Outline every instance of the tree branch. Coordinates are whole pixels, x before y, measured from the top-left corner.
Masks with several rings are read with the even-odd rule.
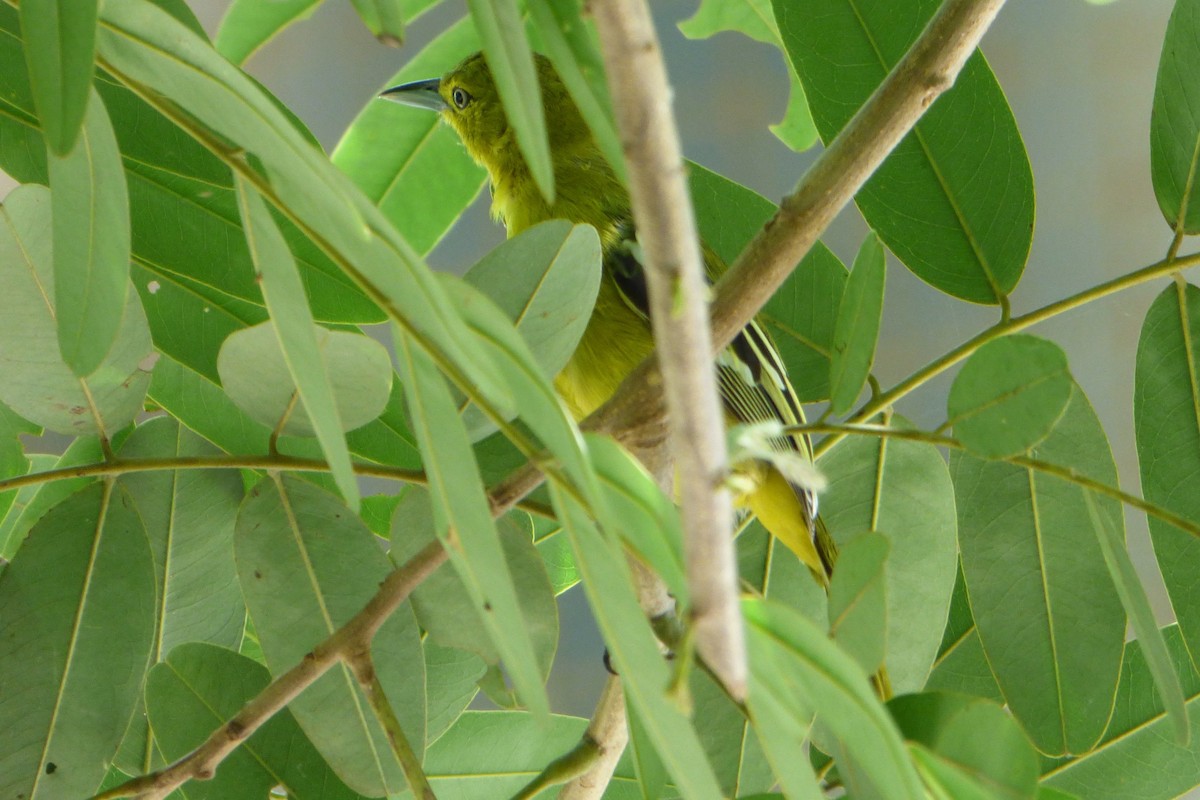
[[[669,100],[671,94],[652,18],[645,0],[606,0],[592,5],[629,172],[629,187],[639,240],[645,255],[651,317],[669,412],[670,441],[683,523],[685,566],[693,604],[690,613],[699,653],[735,697],[744,698],[747,676],[744,635],[738,597],[736,561],[731,533],[733,514],[731,493],[724,487],[727,465],[723,415],[710,355],[712,347],[707,307],[709,294],[676,124]]]

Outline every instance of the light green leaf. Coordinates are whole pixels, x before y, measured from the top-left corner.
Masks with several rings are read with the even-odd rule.
[[[1200,494],[1195,491],[1196,476],[1200,473],[1200,390],[1197,380],[1200,359],[1194,349],[1200,338],[1200,289],[1177,281],[1160,294],[1147,312],[1139,339],[1134,382],[1134,423],[1142,490],[1146,499],[1193,521],[1200,521]],[[1200,540],[1151,516],[1149,522],[1152,544],[1180,630],[1196,660],[1200,662],[1200,584],[1194,579],[1200,567]]]
[[[343,430],[357,428],[381,414],[391,388],[392,369],[385,349],[373,340],[348,338],[330,332],[322,343],[307,298],[292,255],[259,194],[240,176],[236,183],[241,214],[249,248],[261,278],[262,291],[288,374],[303,405],[303,411],[322,448],[340,492],[352,510],[358,510],[359,492]],[[292,413],[289,432],[296,433],[301,422]],[[259,375],[258,381],[271,380],[267,375]]]
[[[31,0],[20,3],[20,17],[30,78],[39,118],[47,133],[47,145],[52,153],[65,157],[75,144],[84,120],[91,86],[96,45],[96,28],[99,0]]]
[[[550,59],[589,128],[602,153],[622,181],[626,179],[625,161],[614,119],[602,60],[593,26],[587,23],[587,14],[580,0],[529,0],[526,4],[542,49]]]
[[[797,756],[802,754],[811,724],[810,717],[802,713],[794,713],[787,703],[777,702],[767,687],[756,689],[756,683],[752,682],[749,703],[749,710],[757,737],[786,796],[798,800],[821,800],[824,795],[808,758]]]
[[[156,631],[150,662],[157,662],[183,642],[206,642],[235,649],[241,641],[246,613],[237,579],[233,555],[234,524],[243,493],[241,475],[235,470],[165,470],[125,474],[118,482],[129,492],[147,533],[154,558],[157,591],[154,612]],[[120,449],[122,459],[163,459],[214,456],[219,451],[168,417],[157,417],[136,428]],[[157,765],[150,758],[151,744],[144,714],[137,713],[125,735],[117,765],[130,774],[142,774]]]
[[[335,496],[307,482],[286,476],[258,483],[241,507],[235,537],[238,577],[271,675],[278,675],[298,664],[306,653],[358,613],[393,569],[371,533]],[[345,665],[337,665],[304,691],[288,706],[312,742],[347,785],[368,796],[401,790],[406,784],[383,731],[368,706],[358,683]],[[372,659],[378,677],[412,747],[420,755],[425,736],[425,688],[424,661],[416,620],[407,604],[389,617],[372,640]]]
[[[951,387],[947,403],[949,424],[953,426],[955,435],[972,453],[991,458],[1000,458],[1020,454],[1046,438],[1065,411],[1074,387],[1065,353],[1051,341],[1019,334],[996,339],[982,346],[966,361]]]
[[[234,64],[243,65],[263,46],[289,26],[312,15],[324,0],[273,0],[267,3],[260,0],[233,0],[222,18],[214,44],[215,48]]]
[[[0,796],[37,800],[91,796],[103,778],[132,714],[147,666],[153,636],[155,584],[152,557],[143,528],[126,493],[107,484],[87,487],[51,509],[35,527],[11,564],[0,575],[0,605],[6,617],[5,635],[0,637],[0,725],[6,743],[0,750]]]
[[[942,456],[934,446],[898,440],[849,437],[822,457],[818,465],[830,482],[821,499],[821,514],[839,545],[868,530],[880,531],[891,543],[887,566],[887,627],[885,663],[895,691],[900,694],[921,689],[938,652],[953,590],[956,567],[956,526],[953,488]]]
[[[515,0],[468,0],[467,4],[479,34],[484,54],[507,117],[530,173],[542,196],[548,204],[553,204],[555,196],[554,173],[549,147],[545,113],[542,104],[542,94],[520,11]]]
[[[214,730],[237,714],[243,706],[263,691],[271,681],[267,669],[252,660],[224,648],[198,642],[183,644],[171,650],[166,659],[152,668],[146,682],[146,703],[157,744],[168,762],[181,758],[203,743]],[[287,709],[277,712],[224,759],[211,780],[188,782],[181,790],[188,799],[212,798],[216,800],[254,796],[266,797],[272,787],[280,787],[294,800],[354,800],[359,797],[338,779],[301,730]]]
[[[845,651],[851,655],[869,675],[879,669],[885,656],[887,615],[886,600],[886,564],[890,546],[889,539],[879,533],[869,532],[852,538],[839,547],[837,565],[830,583],[828,612],[830,636]]]
[[[957,576],[947,624],[939,653],[924,689],[932,691],[950,691],[979,697],[1003,703],[1003,695],[998,686],[985,657],[967,597],[965,580],[960,566]]]
[[[282,433],[297,436],[312,436],[314,431],[310,416],[296,396],[297,389],[281,347],[276,324],[267,322],[230,335],[221,351],[218,365],[223,387],[233,401],[254,420],[271,428],[283,422]],[[372,338],[346,331],[333,331],[313,325],[312,329],[334,396],[339,424],[345,430],[357,428],[378,417],[387,403],[393,374],[386,349]]]
[[[101,365],[117,338],[128,293],[130,252],[130,217],[125,175],[118,147],[103,101],[92,89],[77,145],[65,156],[48,155],[51,191],[55,304],[58,340],[62,358],[77,376],[87,377]]]
[[[443,124],[437,114],[381,100],[368,103],[351,124],[333,151],[332,159],[391,222],[418,254],[427,255],[477,195],[485,180],[485,171],[474,163],[451,128]],[[390,79],[388,86],[439,76],[481,47],[472,21],[464,18],[438,36]]]
[[[834,254],[818,241],[764,308],[758,318],[775,342],[789,370],[790,378],[800,400],[806,403],[830,398],[830,362],[836,316],[847,280],[847,271]],[[731,263],[750,240],[775,213],[775,205],[758,194],[693,163],[689,171],[691,191],[699,228],[704,241],[725,263]]]
[[[873,363],[882,313],[886,275],[886,263],[885,254],[877,236],[872,232],[864,241],[856,257],[838,309],[831,350],[830,378],[831,386],[831,408],[835,414],[844,414],[850,411],[867,381]]]
[[[1131,642],[1126,648],[1112,717],[1102,738],[1093,749],[1076,757],[1043,762],[1043,784],[1088,800],[1127,800],[1132,797],[1182,797],[1200,783],[1200,774],[1196,769],[1195,742],[1200,740],[1200,678],[1195,671],[1179,628],[1173,625],[1162,629],[1173,670],[1180,677],[1188,711],[1191,746],[1178,744],[1139,641]]]
[[[98,478],[94,477],[79,477],[48,482],[23,489],[20,502],[16,503],[0,531],[0,557],[11,560],[30,530],[47,511]],[[104,457],[99,440],[93,437],[80,437],[71,442],[61,456],[34,456],[35,466],[45,470],[99,463]]]
[[[956,77],[953,88],[942,94],[859,192],[856,201],[867,222],[888,248],[917,276],[946,293],[975,303],[1001,304],[1019,281],[1028,256],[1034,225],[1033,175],[1017,126],[1001,88],[983,56],[976,51]],[[817,129],[826,145],[837,135],[913,43],[940,4],[939,0],[891,0],[887,3],[865,4],[841,0],[774,0],[776,18],[788,56],[803,83]]]
[[[405,22],[405,6],[413,4],[411,0],[351,0],[363,22],[373,35],[384,44],[398,47],[404,42]],[[426,0],[431,3],[437,0]]]
[[[743,709],[736,704],[705,670],[693,669],[689,675],[688,688],[693,711],[692,719],[704,750],[726,796],[731,797],[742,797],[757,791],[765,791],[773,786],[776,781],[760,741]],[[786,747],[791,743],[781,742],[781,746]]]
[[[656,752],[636,710],[631,704],[626,703],[626,712],[629,731],[628,752],[633,763],[642,800],[656,800],[661,797],[667,782],[667,775],[664,765]]]
[[[970,777],[982,790],[976,796],[988,798],[1029,798],[1034,793],[1038,778],[1038,761],[1034,749],[1012,717],[997,703],[956,694],[936,692],[901,696],[888,703],[888,709],[906,739],[922,745]]]
[[[455,540],[445,541],[452,563],[468,589],[473,604],[483,619],[522,701],[538,715],[549,715],[549,706],[531,637],[523,617],[512,575],[508,567],[465,430],[443,379],[427,356],[416,348],[414,341],[396,329],[396,351],[413,427],[419,442],[435,510],[435,529],[441,538],[454,530]]]
[[[486,663],[476,655],[458,649],[442,647],[426,638],[424,644],[427,704],[427,724],[426,745],[433,745],[459,718],[478,693],[478,682],[483,676],[487,668]]]
[[[1200,233],[1200,182],[1196,179],[1200,161],[1200,119],[1196,112],[1200,105],[1200,88],[1192,78],[1200,67],[1200,7],[1188,0],[1175,3],[1166,31],[1159,64],[1151,113],[1150,130],[1151,179],[1159,206],[1170,227],[1179,233]]]
[[[725,30],[740,31],[752,39],[784,49],[770,0],[738,0],[734,2],[717,2],[713,0],[703,0],[697,12],[678,26],[683,35],[693,39],[705,39]],[[817,140],[817,133],[802,85],[789,63],[789,75],[791,83],[791,93],[784,119],[771,127],[771,131],[782,141],[797,152],[809,149]]]
[[[600,285],[600,241],[593,227],[586,225],[572,225],[564,220],[555,220],[532,227],[497,247],[470,269],[464,277],[468,283],[496,304],[514,325],[547,378],[551,378],[563,368],[571,357],[588,324]],[[474,442],[495,431],[495,426],[477,407],[466,407],[464,421]]]
[[[682,795],[699,800],[723,797],[717,781],[689,719],[665,693],[672,677],[659,651],[658,642],[638,602],[624,552],[619,544],[603,536],[583,509],[553,482],[550,489],[559,517],[570,539],[583,586],[616,670],[621,674],[627,701],[634,705],[650,740]]]
[[[764,707],[773,703],[792,716],[794,725],[807,725],[812,713],[816,713],[858,771],[870,783],[872,795],[887,798],[923,798],[918,777],[892,721],[873,694],[865,674],[852,658],[834,645],[818,627],[798,613],[770,600],[748,599],[742,603],[747,622],[751,672],[749,701],[752,715],[760,714]]]
[[[1148,667],[1173,728],[1177,744],[1188,745],[1190,731],[1180,682],[1172,666],[1165,643],[1155,621],[1149,599],[1137,573],[1121,532],[1114,530],[1100,512],[1092,493],[1084,492],[1089,516],[1114,585],[1140,644]]]
[[[0,329],[0,400],[28,420],[58,432],[77,435],[97,432],[110,437],[139,413],[155,359],[143,308],[131,286],[124,284],[124,310],[114,344],[98,368],[86,378],[78,378],[61,358],[57,334],[54,272],[51,255],[51,195],[43,186],[26,185],[11,192],[0,208],[0,281],[6,289],[0,293],[0,318],[6,321]]]
[[[962,565],[971,606],[983,648],[1008,705],[1040,751],[1052,754],[1087,752],[1100,737],[1107,722],[1118,677],[1126,620],[1089,518],[1082,490],[1073,484],[1036,471],[953,452],[950,461],[958,507]],[[1035,458],[1065,466],[1095,480],[1116,486],[1117,473],[1105,434],[1084,394],[1077,386],[1065,414],[1051,434],[1032,452]],[[1119,502],[1100,500],[1101,513],[1123,540],[1124,523]]]

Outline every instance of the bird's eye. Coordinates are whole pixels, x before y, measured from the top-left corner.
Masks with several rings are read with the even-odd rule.
[[[455,88],[452,92],[452,100],[455,106],[459,109],[463,109],[472,101],[472,96],[462,88]]]

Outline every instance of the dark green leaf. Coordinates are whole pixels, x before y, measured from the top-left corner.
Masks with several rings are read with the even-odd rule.
[[[266,668],[244,656],[212,644],[188,643],[172,649],[168,657],[149,672],[146,684],[146,704],[157,743],[168,762],[182,757],[203,743],[209,735],[267,687],[271,678]],[[188,782],[182,790],[189,800],[204,798],[216,800],[267,795],[272,788],[280,787],[294,800],[352,800],[359,797],[336,776],[307,739],[288,710],[278,711],[222,761],[212,780]]]
[[[1183,637],[1176,625],[1162,629],[1174,670],[1181,680],[1187,705],[1192,746],[1178,744],[1140,644],[1133,641],[1126,647],[1114,710],[1103,737],[1094,749],[1077,757],[1044,762],[1043,783],[1088,800],[1126,800],[1133,797],[1182,797],[1200,783],[1195,766],[1195,742],[1200,740],[1200,678],[1195,671]]]
[[[0,575],[0,605],[7,621],[0,642],[0,673],[5,701],[0,704],[0,724],[5,744],[0,750],[0,796],[18,798],[90,797],[103,778],[132,714],[147,666],[153,637],[155,584],[153,561],[144,530],[127,494],[109,484],[86,487],[49,511],[33,529],[14,560]]]
[[[1200,68],[1200,6],[1189,0],[1176,2],[1167,27],[1160,59],[1151,113],[1150,132],[1151,177],[1158,204],[1168,223],[1178,233],[1200,233],[1200,181],[1196,181],[1200,158],[1200,117],[1195,113],[1200,104],[1200,89],[1193,77]]]
[[[307,482],[287,477],[260,482],[243,503],[238,517],[235,544],[239,580],[271,673],[276,676],[298,664],[305,654],[360,611],[392,569],[374,536],[335,496]],[[320,678],[288,706],[307,735],[344,781],[356,790],[371,796],[402,789],[406,785],[383,731],[367,704],[358,683],[345,665],[339,664]],[[419,755],[425,738],[425,688],[424,661],[417,625],[410,606],[403,606],[386,620],[371,643],[375,671],[412,747]]]
[[[102,99],[92,90],[77,147],[61,157],[51,153],[48,159],[51,187],[54,280],[57,333],[63,359],[77,376],[86,377],[99,367],[114,344],[119,331],[129,286],[130,238],[130,217],[125,175],[118,146]]]
[[[82,127],[91,87],[96,43],[96,28],[99,0],[29,0],[20,4],[20,17],[32,87],[39,117],[47,134],[47,143],[52,153],[63,156],[72,150]]]
[[[1134,387],[1134,420],[1142,490],[1146,499],[1195,522],[1200,522],[1200,493],[1195,491],[1196,474],[1200,474],[1200,417],[1196,410],[1200,401],[1200,385],[1196,384],[1200,360],[1194,348],[1200,336],[1200,289],[1178,281],[1160,294],[1148,311],[1143,324],[1137,353]],[[1151,516],[1149,523],[1154,550],[1180,629],[1192,652],[1200,659],[1200,584],[1194,579],[1200,567],[1200,540]]]
[[[887,610],[886,665],[896,693],[916,691],[923,687],[939,647],[953,590],[956,567],[956,529],[953,491],[942,455],[931,445],[882,438],[852,437],[841,442],[819,461],[818,466],[829,479],[829,487],[821,498],[821,512],[833,536],[840,544],[868,530],[878,530],[891,541],[887,572]]]
[[[958,513],[963,572],[982,645],[1007,703],[1040,751],[1053,754],[1083,753],[1092,747],[1104,731],[1118,678],[1126,621],[1078,486],[1036,471],[954,452],[951,459]],[[1116,485],[1117,473],[1104,431],[1082,391],[1076,387],[1065,414],[1051,434],[1032,452],[1036,458],[1065,466],[1095,480]],[[1100,500],[1100,512],[1123,540],[1124,523],[1119,502]]]
[[[996,682],[983,651],[967,597],[965,580],[960,566],[956,581],[946,628],[938,656],[925,688],[932,691],[950,691],[979,697],[1003,703],[1003,695]]]
[[[1074,384],[1069,372],[1065,353],[1052,342],[1032,336],[1018,334],[1000,338],[983,345],[966,361],[951,387],[947,403],[949,424],[953,425],[955,435],[971,452],[990,458],[1001,458],[1022,453],[1044,439],[1062,416],[1071,397]]]
[[[46,512],[88,484],[96,481],[97,477],[80,477],[48,482],[23,489],[20,501],[14,505],[0,532],[0,557],[11,560],[25,539],[27,533]],[[80,437],[71,442],[60,457],[36,455],[31,458],[37,468],[44,470],[99,463],[104,457],[99,441],[94,437]]]
[[[740,797],[755,791],[765,791],[776,783],[759,738],[743,709],[734,704],[724,689],[704,670],[692,669],[688,684],[693,711],[692,718],[706,755],[720,782],[722,790],[728,797]]]
[[[1033,176],[1016,124],[1003,92],[982,55],[976,51],[955,79],[954,86],[940,97],[859,192],[856,201],[867,222],[889,248],[915,275],[948,294],[977,303],[1000,304],[1019,281],[1029,252],[1034,224]],[[774,0],[776,19],[789,57],[803,83],[816,126],[825,144],[832,140],[897,63],[941,3],[936,0],[892,0],[888,3],[864,4],[842,0]]]
[[[885,254],[877,236],[872,232],[864,241],[856,257],[838,309],[831,351],[830,377],[831,387],[831,408],[835,414],[845,414],[852,408],[867,381],[873,363],[882,313],[886,275],[886,263]]]

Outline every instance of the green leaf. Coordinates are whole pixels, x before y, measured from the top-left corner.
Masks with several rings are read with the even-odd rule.
[[[1200,385],[1197,378],[1200,361],[1194,348],[1200,334],[1200,288],[1177,281],[1158,296],[1147,312],[1139,339],[1134,382],[1134,424],[1143,497],[1192,521],[1200,521],[1200,497],[1194,489],[1196,475],[1200,473]],[[1200,660],[1200,587],[1194,578],[1200,568],[1200,540],[1151,516],[1149,524],[1154,551],[1178,624],[1191,652]]]
[[[850,411],[867,381],[874,359],[882,313],[886,275],[886,263],[885,254],[877,236],[872,232],[864,241],[856,257],[838,309],[831,350],[830,378],[831,386],[831,408],[835,414],[845,414]]]
[[[84,487],[98,480],[96,477],[79,477],[48,482],[25,488],[30,493],[20,499],[4,522],[4,528],[0,533],[0,557],[11,560],[22,544],[28,532],[47,511]],[[94,464],[103,460],[104,456],[98,439],[91,437],[80,437],[71,442],[60,457],[48,456],[33,456],[39,463],[34,465],[44,470],[65,468],[85,464]]]
[[[929,691],[948,691],[975,696],[1003,703],[1003,695],[996,682],[983,651],[967,597],[965,580],[960,566],[951,603],[949,617],[939,653],[925,687]]]
[[[262,291],[287,371],[303,405],[303,411],[324,452],[336,484],[352,510],[358,510],[359,492],[343,430],[357,428],[381,414],[391,388],[392,369],[385,348],[370,339],[329,333],[322,343],[306,298],[303,284],[291,253],[260,195],[240,176],[236,180],[240,208],[249,248],[261,276]],[[299,423],[294,414],[288,418],[294,434]],[[258,376],[260,381],[270,380],[266,374]]]
[[[895,692],[902,693],[919,690],[925,682],[941,641],[954,584],[956,565],[956,529],[953,488],[943,458],[934,446],[885,438],[849,437],[820,459],[818,466],[830,482],[821,499],[821,514],[839,545],[868,530],[880,531],[892,543],[887,564],[887,611],[886,664]]]
[[[181,758],[203,743],[214,730],[237,714],[243,706],[263,691],[271,681],[267,669],[252,660],[224,648],[198,642],[183,644],[171,650],[169,656],[151,669],[146,682],[146,703],[158,747],[169,762]],[[353,800],[360,797],[339,780],[306,737],[288,710],[278,711],[225,758],[210,781],[189,781],[181,791],[189,800],[203,798],[265,797],[273,787],[280,787],[297,800]]]
[[[393,569],[371,533],[335,496],[307,482],[286,476],[258,483],[242,505],[234,534],[239,581],[269,668],[276,676],[297,665],[311,649],[358,613]],[[401,790],[406,784],[381,728],[348,667],[339,663],[288,705],[303,730],[342,779],[357,791],[371,796]],[[425,736],[425,688],[424,661],[416,620],[407,604],[387,618],[372,641],[371,654],[378,677],[412,747],[420,755]]]
[[[834,254],[818,241],[763,309],[758,318],[775,342],[789,370],[790,379],[801,402],[811,402],[830,398],[830,363],[836,315],[847,281],[847,271]],[[691,190],[699,229],[704,241],[725,263],[731,263],[743,248],[776,211],[775,205],[756,193],[698,165],[691,164],[689,172]]]
[[[512,127],[523,157],[533,179],[545,201],[552,205],[555,198],[554,173],[548,141],[545,112],[542,105],[542,94],[520,11],[515,0],[468,0],[467,5],[479,34],[484,54],[509,123]]]
[[[157,662],[183,642],[206,642],[235,649],[242,639],[245,611],[233,558],[233,537],[235,520],[243,492],[241,475],[235,470],[164,470],[125,474],[118,481],[129,492],[149,538],[158,589],[154,609],[156,633],[150,661]],[[136,428],[119,451],[123,459],[166,459],[216,456],[217,450],[168,417],[157,417]],[[151,743],[144,713],[134,715],[116,764],[129,774],[141,774],[157,765],[150,760]]]
[[[1064,413],[1072,394],[1074,384],[1069,371],[1065,353],[1055,343],[1032,336],[1017,334],[996,339],[982,346],[966,361],[951,387],[947,403],[949,424],[953,425],[955,436],[973,453],[990,458],[1002,458],[1022,453],[1046,438]]]
[[[656,800],[661,797],[667,782],[667,775],[664,765],[656,752],[636,710],[631,704],[626,703],[626,711],[629,734],[628,752],[633,763],[642,800]]]
[[[1176,3],[1167,26],[1157,75],[1150,122],[1151,178],[1158,204],[1169,225],[1178,233],[1200,233],[1200,183],[1196,180],[1200,157],[1200,118],[1195,114],[1200,102],[1200,89],[1192,78],[1200,67],[1200,10],[1195,3],[1185,0]]]
[[[404,8],[406,4],[412,4],[412,0],[351,0],[365,26],[379,41],[392,46],[399,46],[404,42],[405,22]],[[437,0],[425,0],[431,3]]]
[[[1200,740],[1200,678],[1193,668],[1184,638],[1176,625],[1162,629],[1173,669],[1182,682],[1187,705],[1192,746],[1182,746],[1177,741],[1140,643],[1132,642],[1126,647],[1113,715],[1102,738],[1095,748],[1077,757],[1044,762],[1042,779],[1044,784],[1089,800],[1125,800],[1132,797],[1181,797],[1200,783],[1195,766],[1195,742]]]
[[[756,791],[765,791],[775,785],[776,780],[759,739],[743,709],[734,703],[723,688],[704,670],[692,669],[689,675],[688,688],[693,711],[693,722],[704,750],[726,796],[741,797]]]
[[[529,631],[522,615],[517,593],[499,539],[467,436],[443,379],[427,356],[417,349],[409,337],[396,330],[396,349],[411,420],[419,443],[434,503],[436,527],[439,537],[455,532],[454,541],[444,540],[452,561],[504,662],[518,695],[537,715],[549,715],[548,701]]]
[[[472,161],[452,128],[443,124],[437,114],[380,100],[368,103],[351,124],[333,151],[332,160],[382,212],[419,255],[426,256],[479,193],[487,174]],[[388,86],[438,76],[481,47],[472,21],[464,19],[451,26],[425,47],[390,80]]]
[[[774,14],[769,0],[738,0],[734,2],[716,2],[712,0],[703,0],[697,12],[678,26],[683,35],[693,39],[704,39],[726,30],[740,31],[752,39],[772,45],[783,52],[784,48]],[[790,148],[798,152],[805,151],[817,141],[817,133],[802,85],[789,63],[789,75],[791,83],[791,93],[784,119],[771,127],[771,131]]]
[[[754,689],[752,682],[749,710],[758,739],[786,796],[798,800],[820,800],[824,797],[809,759],[798,755],[802,754],[812,721],[803,712],[795,713],[787,703],[778,702],[766,691]],[[760,702],[760,691],[763,697]]]
[[[1034,197],[1032,172],[1016,123],[1001,88],[982,55],[976,52],[966,63],[951,88],[938,99],[857,194],[856,201],[869,226],[878,233],[886,246],[917,276],[942,291],[970,302],[1002,304],[1021,276],[1031,244],[1034,220]],[[794,2],[775,1],[776,17],[786,51],[805,88],[816,127],[826,145],[838,134],[916,39],[940,3],[936,0],[903,0],[867,5],[848,1],[806,0]]]
[[[556,375],[570,359],[587,326],[600,286],[600,242],[594,228],[588,225],[572,225],[564,220],[553,220],[532,227],[494,249],[467,272],[463,279],[498,306],[515,326],[547,378]],[[467,407],[464,421],[472,440],[477,441],[495,430],[496,426],[476,407]]]
[[[39,118],[47,133],[47,145],[52,153],[63,157],[72,150],[80,133],[89,101],[96,45],[96,29],[99,0],[31,0],[20,3],[20,17],[26,56]]]
[[[621,674],[627,701],[634,705],[649,739],[683,796],[698,800],[723,797],[718,783],[690,721],[665,692],[672,678],[659,650],[659,644],[639,604],[624,552],[618,543],[602,535],[586,512],[555,483],[550,483],[551,494],[560,520],[570,539],[583,586],[616,670]]]
[[[773,703],[791,715],[796,725],[806,725],[811,714],[816,713],[842,747],[853,764],[870,783],[872,796],[916,799],[924,796],[915,770],[909,760],[897,729],[871,690],[867,676],[851,657],[837,648],[818,627],[797,612],[768,600],[750,599],[742,602],[747,622],[751,672],[749,700],[752,715],[760,714],[763,708]]]
[[[276,0],[266,3],[256,0],[233,0],[221,21],[214,44],[218,51],[236,65],[242,66],[262,47],[289,26],[312,15],[324,0]]]
[[[558,617],[555,596],[544,565],[533,544],[533,529],[527,513],[516,510],[497,520],[497,529],[506,565],[511,574],[521,613],[533,647],[542,681],[549,675],[559,639]],[[494,666],[500,658],[500,650],[490,638],[488,625],[472,599],[472,594],[452,564],[444,564],[423,581],[412,593],[412,604],[419,624],[432,640],[445,647],[452,647],[475,654]],[[392,518],[390,558],[397,565],[402,565],[435,539],[448,537],[448,531],[437,531],[432,497],[422,487],[414,486],[405,495]],[[506,695],[506,703],[497,705],[513,706],[516,698]]]
[[[86,378],[78,378],[61,358],[56,330],[55,282],[51,254],[51,193],[41,186],[26,185],[11,192],[0,208],[0,279],[6,290],[0,294],[0,317],[6,321],[0,329],[0,400],[24,417],[51,430],[77,435],[96,432],[110,437],[139,413],[155,359],[143,308],[131,286],[124,284],[124,308],[115,342],[98,369]]]
[[[1190,734],[1188,720],[1179,679],[1173,668],[1162,636],[1155,622],[1149,599],[1137,573],[1121,532],[1113,530],[1101,514],[1092,493],[1086,491],[1087,510],[1114,585],[1140,644],[1152,677],[1172,724],[1177,744],[1186,745]]]
[[[49,511],[32,531],[15,559],[0,575],[0,605],[7,621],[0,642],[0,676],[5,702],[0,703],[0,727],[6,743],[0,750],[0,796],[35,799],[91,796],[104,777],[134,709],[151,649],[155,587],[152,557],[143,528],[125,492],[108,484],[86,487]]]
[[[1027,798],[1034,793],[1038,779],[1038,761],[1035,751],[1013,718],[997,703],[950,693],[934,692],[900,697],[888,702],[888,709],[906,739],[924,746],[938,756],[963,771],[988,791],[980,793],[980,797]]]
[[[1099,740],[1109,715],[1120,667],[1126,620],[1090,521],[1080,487],[1034,470],[954,452],[950,460],[958,510],[962,565],[971,606],[983,648],[1008,705],[1040,751],[1053,754],[1086,752]],[[1065,414],[1051,434],[1032,452],[1035,458],[1066,467],[1095,480],[1116,486],[1117,473],[1105,434],[1081,389],[1076,388]],[[1106,498],[1099,503],[1102,515],[1123,540],[1124,524],[1120,504]]]
[[[483,676],[487,668],[486,663],[476,655],[458,649],[442,647],[427,639],[424,644],[427,704],[427,722],[426,745],[433,745],[459,718],[478,693],[478,682]]]
[[[233,401],[254,420],[271,428],[283,421],[282,433],[297,436],[313,436],[314,425],[305,406],[296,400],[297,387],[281,346],[277,324],[267,322],[232,334],[222,348],[218,363],[223,387]],[[357,333],[334,331],[311,325],[337,409],[337,421],[343,431],[359,427],[380,416],[388,400],[393,372],[386,349],[373,339]]]
[[[526,4],[542,49],[550,59],[589,128],[602,153],[622,181],[626,180],[626,165],[615,123],[602,60],[593,26],[586,24],[587,14],[580,0],[529,0]]]
[[[851,655],[868,674],[877,671],[884,661],[886,636],[886,563],[890,545],[888,538],[878,533],[869,532],[851,539],[839,547],[837,566],[830,583],[828,612],[830,636],[845,651]]]
[[[128,293],[130,252],[130,216],[124,170],[114,134],[102,100],[92,89],[78,144],[65,156],[48,156],[51,190],[55,303],[58,341],[63,359],[77,376],[89,376],[101,365],[117,338]]]

